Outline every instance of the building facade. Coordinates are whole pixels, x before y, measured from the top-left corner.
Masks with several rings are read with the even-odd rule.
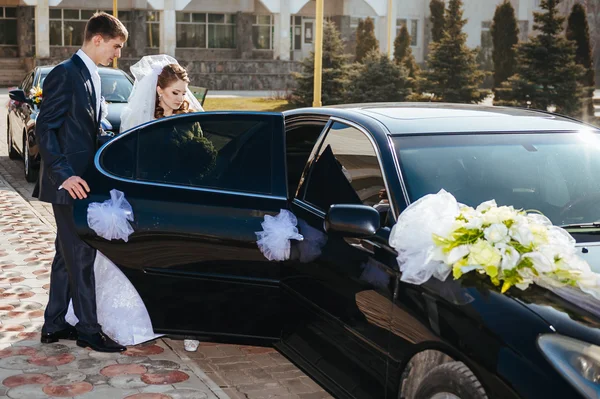
[[[290,72],[299,70],[299,62],[314,49],[315,0],[118,0],[118,15],[131,33],[118,66],[124,69],[144,55],[162,53],[172,55],[188,68],[195,83],[216,90],[266,89],[281,90],[291,87],[293,83]],[[0,58],[20,58],[25,66],[56,63],[72,54],[81,44],[86,21],[95,11],[102,10],[112,13],[113,0],[0,0]],[[402,25],[406,25],[412,37],[412,49],[418,63],[422,63],[426,58],[430,33],[429,0],[392,0],[392,17],[388,19],[388,0],[324,0],[324,16],[337,24],[349,53],[354,51],[356,29],[359,19],[369,17],[374,18],[376,34],[382,51],[386,52]],[[468,45],[474,48],[480,46],[484,52],[491,44],[489,30],[495,7],[504,0],[464,0],[464,16],[468,21],[465,27]],[[516,12],[523,41],[532,33],[534,11],[539,9],[539,0],[511,0]]]

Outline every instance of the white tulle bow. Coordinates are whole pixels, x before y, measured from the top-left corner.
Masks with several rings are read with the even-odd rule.
[[[264,230],[256,233],[258,239],[257,244],[260,250],[268,260],[281,261],[289,259],[291,243],[290,242],[291,239],[302,241],[304,237],[298,232],[297,223],[297,218],[289,210],[281,209],[279,214],[275,216],[265,215],[264,220],[261,224]]]
[[[127,243],[130,234],[134,231],[129,222],[134,220],[132,207],[126,199],[123,192],[113,189],[110,193],[111,198],[101,203],[92,203],[88,206],[87,215],[88,226],[100,236],[108,240],[114,240],[121,239]]]

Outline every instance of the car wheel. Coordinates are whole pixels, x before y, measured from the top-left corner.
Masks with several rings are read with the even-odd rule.
[[[450,362],[439,365],[433,368],[423,379],[416,390],[415,399],[487,399],[488,397],[478,379],[464,363],[460,362]]]
[[[15,149],[13,145],[13,144],[11,136],[11,131],[10,122],[8,118],[7,119],[7,146],[9,158],[14,160],[19,158],[19,155]]]
[[[23,154],[24,162],[24,167],[25,177],[28,182],[36,182],[38,178],[38,169],[34,168],[32,164],[33,164],[33,160],[29,153],[29,147],[28,143],[25,138],[23,144],[23,148],[24,156]]]

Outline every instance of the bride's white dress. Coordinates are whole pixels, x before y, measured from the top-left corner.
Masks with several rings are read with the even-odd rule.
[[[101,253],[97,251],[94,267],[96,287],[97,319],[104,332],[121,345],[134,345],[155,339],[161,336],[154,333],[149,315],[143,301],[134,287],[128,279],[114,263]],[[65,320],[72,325],[76,325],[78,320],[74,313],[71,301]]]
[[[148,312],[140,296],[132,284],[116,265],[101,253],[97,252],[94,267],[96,290],[97,319],[104,332],[121,345],[134,345],[155,339],[161,336],[154,333]],[[121,132],[125,131],[154,119],[156,91],[158,75],[165,65],[178,62],[173,58],[163,54],[144,57],[130,68],[135,80],[131,94],[121,116]],[[128,225],[124,212],[112,213],[95,204],[94,223],[90,225],[90,208],[88,208],[88,225],[100,236],[108,240],[121,239],[127,241],[127,237],[133,230],[127,232],[122,225]],[[186,98],[191,108],[197,111],[204,111],[189,89],[186,89]],[[72,325],[76,325],[78,321],[71,302],[65,320]],[[119,201],[125,193],[115,193],[111,190],[112,203]],[[192,342],[196,348],[198,341],[186,340],[186,349]]]

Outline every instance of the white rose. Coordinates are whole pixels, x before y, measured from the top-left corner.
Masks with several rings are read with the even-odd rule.
[[[492,243],[509,242],[508,229],[504,224],[500,223],[495,223],[490,226],[484,230],[484,235],[486,240]]]
[[[539,273],[548,273],[554,271],[556,268],[553,260],[549,259],[540,252],[531,252],[523,255],[523,259],[529,259],[533,262],[533,266]]]
[[[497,208],[497,204],[496,204],[495,200],[489,200],[491,201],[487,201],[480,204],[476,209],[477,212],[483,212],[487,211],[492,208]]]
[[[482,225],[483,225],[484,221],[482,218],[478,217],[475,217],[470,219],[463,225],[468,229],[481,229]]]
[[[511,207],[502,206],[497,208],[492,208],[483,214],[484,222],[490,224],[501,223],[507,220],[514,220],[519,214]]]
[[[511,238],[512,238],[524,246],[528,246],[532,243],[534,238],[532,233],[527,225],[519,224],[514,224],[509,230],[509,234]]]
[[[515,268],[518,264],[521,256],[518,251],[511,246],[507,244],[503,243],[499,243],[494,246],[500,251],[502,257],[501,266],[502,270],[511,270]]]
[[[469,246],[467,245],[462,245],[452,249],[447,256],[446,261],[447,264],[452,265],[460,260],[469,254]]]
[[[529,228],[533,236],[533,241],[536,246],[547,244],[549,241],[547,228],[545,226],[538,224],[531,224],[530,223]]]

